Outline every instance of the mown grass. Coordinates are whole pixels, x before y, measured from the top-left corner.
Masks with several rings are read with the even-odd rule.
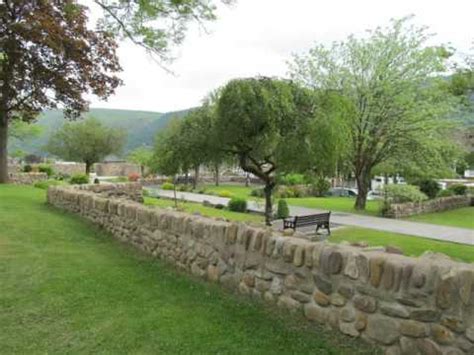
[[[370,354],[376,351],[360,342],[313,325],[307,326],[303,320],[233,295],[218,287],[177,272],[160,261],[145,256],[115,241],[111,236],[80,218],[49,207],[44,202],[44,191],[39,189],[0,185],[0,341],[2,353],[74,353],[207,354],[212,353],[235,354],[313,353],[320,354]]]
[[[421,222],[440,225],[452,226],[464,228],[474,229],[474,207],[466,207],[453,210],[441,212],[424,214],[413,216],[407,219],[416,222]]]
[[[251,213],[242,213],[230,211],[226,209],[219,209],[212,207],[205,206],[199,203],[188,202],[180,200],[178,200],[178,208],[186,212],[191,213],[198,213],[204,216],[222,218],[234,221],[248,222],[263,223],[264,219],[263,216],[257,214]],[[170,199],[157,198],[151,197],[145,197],[145,204],[151,206],[156,206],[161,208],[165,208],[174,207],[175,205],[174,201]]]
[[[359,242],[363,241],[372,246],[385,246],[389,245],[398,247],[403,251],[405,255],[414,256],[418,256],[427,251],[442,253],[460,261],[470,262],[474,262],[474,246],[438,241],[419,237],[387,232],[355,227],[342,227],[334,230],[328,241],[338,243],[345,241],[352,242]]]

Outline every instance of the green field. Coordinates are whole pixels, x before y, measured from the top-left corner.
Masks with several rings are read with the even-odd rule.
[[[363,241],[372,246],[386,246],[388,245],[395,246],[403,250],[404,254],[410,256],[418,256],[427,251],[442,253],[460,261],[474,262],[474,246],[438,241],[424,238],[368,229],[353,227],[341,227],[333,231],[327,241],[338,243],[345,241],[352,242],[359,242]]]
[[[82,219],[47,206],[43,189],[0,185],[0,335],[1,353],[10,354],[50,353],[167,354],[289,354],[374,354],[374,350],[363,343],[307,323],[297,316],[291,316],[249,300],[235,296],[215,285],[209,284],[180,273],[158,260],[149,258],[114,240],[111,236]]]
[[[227,219],[233,221],[243,221],[250,222],[263,223],[265,219],[261,215],[250,213],[240,213],[231,211],[224,209],[217,209],[213,207],[208,207],[201,205],[203,204],[182,201],[178,199],[178,208],[186,212],[191,213],[198,213],[204,216],[222,218]],[[145,200],[145,204],[151,206],[155,206],[163,208],[174,207],[175,205],[174,200],[160,198],[146,197]]]
[[[466,207],[448,211],[433,213],[424,214],[410,217],[408,220],[412,221],[428,223],[442,225],[459,227],[464,228],[474,229],[474,207]]]

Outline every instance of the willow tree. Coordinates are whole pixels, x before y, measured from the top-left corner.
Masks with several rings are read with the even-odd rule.
[[[272,215],[272,193],[276,184],[275,175],[277,171],[286,171],[293,168],[302,158],[301,153],[306,140],[307,125],[314,114],[315,106],[314,95],[308,90],[302,88],[291,82],[263,77],[232,80],[222,89],[217,107],[217,115],[216,130],[220,140],[220,149],[236,157],[240,166],[243,170],[256,176],[264,182],[265,206],[265,219],[267,224],[271,225]]]
[[[365,209],[373,169],[382,163],[393,158],[409,160],[416,164],[420,153],[433,154],[439,146],[445,148],[450,142],[446,142],[447,116],[454,104],[451,96],[446,90],[440,75],[447,70],[446,64],[449,53],[441,47],[432,47],[427,44],[430,38],[426,28],[420,28],[411,24],[409,17],[399,20],[393,20],[390,26],[383,28],[378,28],[361,38],[350,36],[346,41],[334,43],[330,46],[318,45],[305,54],[295,56],[290,65],[290,73],[292,78],[306,86],[319,91],[337,92],[351,102],[352,110],[346,117],[350,133],[349,140],[350,146],[349,157],[358,187],[358,194],[355,204],[355,209]]]

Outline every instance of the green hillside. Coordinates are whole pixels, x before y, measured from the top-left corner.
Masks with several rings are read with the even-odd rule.
[[[125,153],[141,145],[151,145],[157,132],[165,127],[173,117],[182,117],[188,110],[164,113],[144,111],[93,108],[82,116],[85,118],[90,117],[94,117],[98,119],[104,124],[110,127],[116,127],[124,129],[127,133],[128,137],[125,149]],[[43,147],[49,139],[50,135],[66,121],[61,110],[49,110],[42,113],[35,124],[42,127],[42,134],[37,138],[24,142],[18,142],[12,141],[9,148],[10,151],[20,149],[28,153],[33,153],[43,155],[45,154]]]

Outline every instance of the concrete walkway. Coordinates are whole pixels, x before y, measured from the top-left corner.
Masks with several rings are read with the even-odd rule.
[[[340,225],[352,226],[383,231],[416,236],[442,241],[446,241],[470,245],[474,245],[474,230],[423,223],[353,214],[342,212],[332,212],[331,217],[331,222]],[[188,201],[201,203],[207,201],[214,205],[219,204],[226,205],[230,199],[216,196],[184,192],[177,192],[177,198]],[[294,216],[299,215],[305,215],[326,212],[323,210],[294,206],[289,206],[290,210],[290,215]],[[174,198],[174,192],[150,187],[149,190],[151,196],[170,198]],[[248,201],[248,210],[255,212],[263,212],[264,208],[264,204],[253,201]]]

